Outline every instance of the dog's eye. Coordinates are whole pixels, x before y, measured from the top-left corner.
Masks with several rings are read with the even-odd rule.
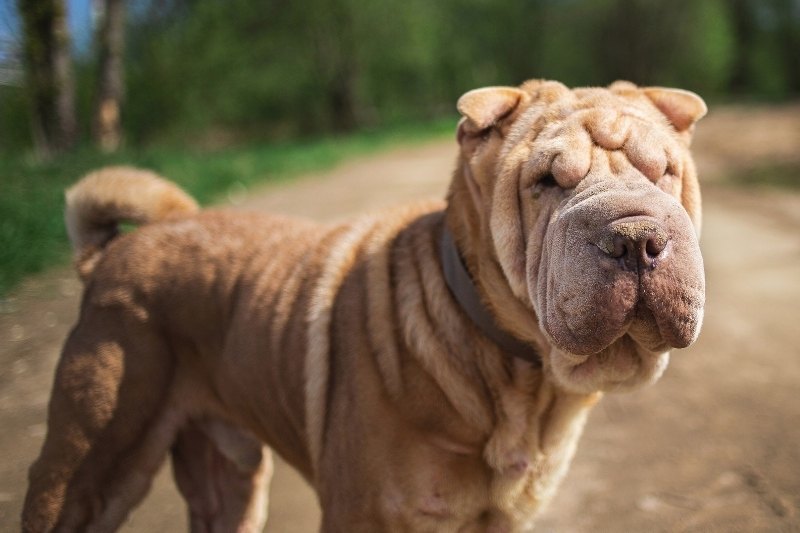
[[[547,173],[538,180],[537,185],[543,188],[554,187],[559,186],[555,179],[552,173]]]
[[[545,189],[550,189],[559,186],[553,175],[551,173],[547,173],[539,178],[534,185],[532,189],[532,195],[534,199],[539,198],[539,197]]]

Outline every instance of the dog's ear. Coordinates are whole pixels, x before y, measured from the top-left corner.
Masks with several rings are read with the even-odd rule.
[[[519,104],[528,98],[528,93],[514,87],[487,87],[470,91],[461,96],[457,103],[457,109],[464,118],[459,122],[457,137],[460,144],[466,136],[477,134],[497,125],[505,118],[512,114]]]
[[[473,126],[477,129],[482,130],[492,126],[510,114],[518,105],[527,94],[523,91],[514,87],[487,87],[469,91],[460,97],[457,103],[457,109],[464,117],[471,121]]]
[[[695,123],[707,113],[707,106],[701,97],[692,92],[680,89],[657,87],[645,87],[642,91],[656,107],[663,113],[678,132],[682,133],[690,130]]]

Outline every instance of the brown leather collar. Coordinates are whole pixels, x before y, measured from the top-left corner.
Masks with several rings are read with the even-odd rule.
[[[456,300],[464,311],[487,338],[492,341],[506,353],[540,366],[542,362],[538,352],[534,346],[515,337],[500,328],[496,323],[492,315],[482,302],[474,283],[466,267],[455,243],[452,233],[444,225],[441,243],[440,252],[444,276],[447,285]]]

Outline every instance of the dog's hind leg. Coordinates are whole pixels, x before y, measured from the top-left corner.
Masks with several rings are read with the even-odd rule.
[[[188,504],[191,529],[192,533],[221,533],[225,532],[256,533],[262,531],[267,519],[268,489],[273,470],[271,450],[249,434],[222,422],[214,420],[190,421],[181,431],[172,450],[173,472],[179,489]]]
[[[32,532],[61,531],[113,531],[124,521],[130,509],[142,499],[173,441],[182,417],[178,410],[169,407],[174,364],[169,348],[163,338],[140,317],[121,307],[94,309],[88,306],[65,346],[56,373],[48,415],[48,432],[40,455],[29,471],[29,487],[23,510],[22,530]]]

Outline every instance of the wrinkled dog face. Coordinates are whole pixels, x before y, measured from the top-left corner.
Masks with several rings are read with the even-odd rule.
[[[688,146],[694,122],[705,114],[705,104],[695,94],[674,89],[640,88],[620,81],[607,89],[579,89],[571,91],[559,83],[533,81],[516,88],[486,88],[467,93],[458,103],[463,116],[458,135],[470,171],[480,183],[492,183],[487,223],[498,261],[513,292],[536,312],[540,326],[554,347],[544,362],[563,387],[578,392],[624,389],[655,381],[667,365],[669,348],[689,346],[699,334],[704,302],[704,272],[697,237],[700,230],[699,192]]]

